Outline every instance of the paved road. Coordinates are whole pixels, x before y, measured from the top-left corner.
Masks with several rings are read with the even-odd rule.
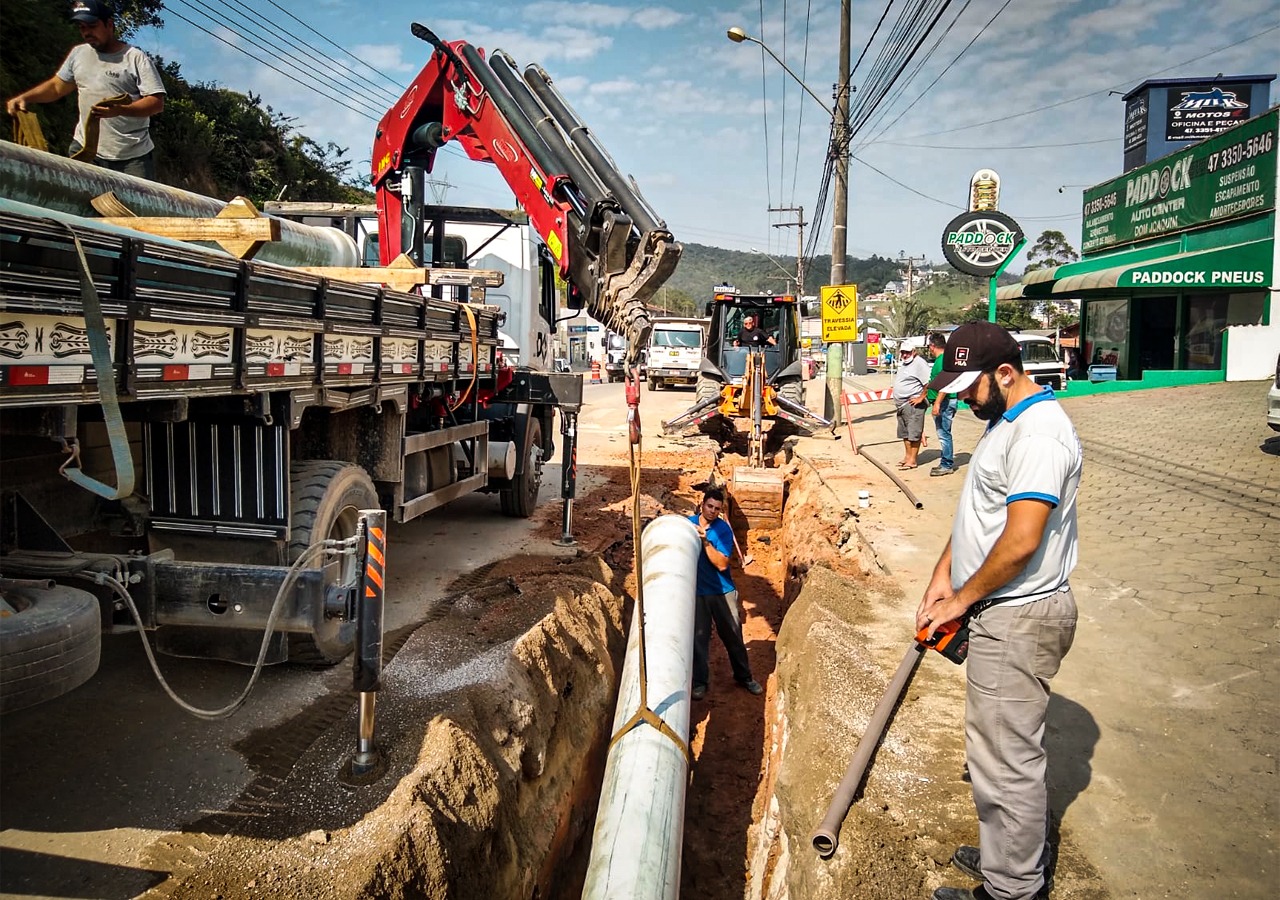
[[[1075,645],[1055,683],[1048,740],[1055,811],[1115,897],[1273,897],[1276,891],[1280,790],[1277,762],[1280,740],[1280,438],[1265,427],[1266,383],[1234,383],[1064,399],[1085,447],[1086,465],[1080,496],[1081,561],[1072,579],[1083,616]],[[909,594],[917,594],[947,535],[961,478],[929,478],[937,447],[933,440],[920,468],[905,478],[925,503],[924,511],[911,510],[886,481],[864,527]],[[857,438],[884,462],[896,462],[899,451],[888,403],[855,408]],[[962,410],[955,423],[961,464],[980,435],[982,425]],[[849,382],[858,390],[888,386],[887,376],[868,376]]]

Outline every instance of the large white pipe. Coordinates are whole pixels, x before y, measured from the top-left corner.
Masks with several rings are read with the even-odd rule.
[[[0,140],[0,196],[35,206],[90,218],[98,215],[89,201],[109,190],[136,215],[148,217],[214,217],[226,207],[225,202],[170,186]],[[358,249],[354,241],[340,229],[306,225],[285,219],[281,221],[280,241],[265,242],[254,261],[290,266],[356,266],[358,261]]]
[[[668,514],[653,521],[642,533],[644,622],[648,707],[664,722],[680,743],[648,722],[640,722],[615,742],[607,761],[582,900],[676,900],[679,890],[689,732],[696,569],[702,546],[695,527],[683,517]],[[636,715],[641,702],[638,609],[632,620],[613,727],[614,735]]]

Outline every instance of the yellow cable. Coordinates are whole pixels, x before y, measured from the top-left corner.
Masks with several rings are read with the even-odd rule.
[[[468,319],[471,332],[471,343],[473,370],[471,381],[467,388],[459,398],[456,404],[448,408],[450,412],[456,411],[467,399],[477,382],[479,371],[477,323],[474,311],[469,304],[460,304]]]

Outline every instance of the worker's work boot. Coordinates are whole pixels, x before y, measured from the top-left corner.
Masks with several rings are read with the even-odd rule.
[[[974,880],[982,881],[981,858],[979,848],[967,845],[959,845],[954,853],[951,862],[956,869]],[[1044,900],[1049,897],[1051,882],[1047,880],[1035,896],[1035,900]],[[984,890],[981,896],[988,896]],[[945,900],[945,898],[937,898],[937,900]],[[1045,878],[1048,879],[1048,871]]]
[[[982,888],[982,885],[974,888],[941,887],[935,890],[932,895],[932,900],[995,900]]]
[[[986,891],[984,886],[980,885],[973,888],[942,887],[935,890],[932,896],[932,900],[996,900]],[[1043,888],[1035,896],[1034,900],[1046,900],[1049,896],[1048,891]]]
[[[954,852],[951,863],[957,869],[964,874],[977,881],[982,881],[983,877],[981,869],[980,853],[979,848],[962,844]]]

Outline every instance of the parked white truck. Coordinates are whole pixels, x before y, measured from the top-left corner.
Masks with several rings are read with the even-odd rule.
[[[654,319],[648,350],[646,369],[646,378],[649,391],[656,390],[673,384],[696,385],[708,319],[670,317]]]

